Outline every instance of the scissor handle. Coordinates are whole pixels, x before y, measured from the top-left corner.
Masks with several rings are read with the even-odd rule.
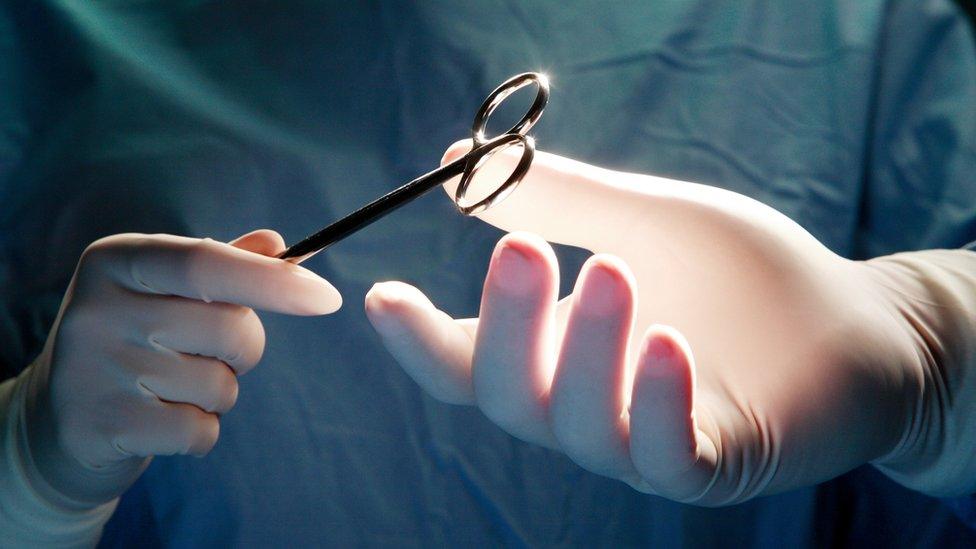
[[[517,186],[527,173],[534,158],[535,145],[533,139],[526,134],[540,118],[549,98],[549,79],[543,74],[530,72],[517,75],[510,78],[489,94],[475,116],[472,131],[473,149],[462,159],[465,163],[461,179],[455,191],[455,203],[461,214],[472,215],[482,212],[506,198]],[[471,204],[464,204],[464,198],[477,172],[493,154],[514,145],[520,145],[523,150],[521,159],[507,179],[491,193],[481,200]],[[521,120],[505,133],[493,138],[485,138],[485,132],[488,120],[495,109],[509,96],[517,90],[534,83],[538,88],[535,100]]]
[[[487,123],[492,113],[506,98],[519,89],[534,83],[538,88],[535,100],[521,120],[505,133],[525,135],[540,118],[549,98],[549,82],[547,76],[541,73],[527,72],[509,78],[489,94],[475,115],[472,128],[473,144],[475,148],[488,142],[491,138],[486,138],[485,133]]]
[[[484,211],[503,200],[514,190],[527,173],[533,161],[535,148],[533,138],[519,133],[505,133],[471,150],[462,160],[465,164],[461,179],[455,191],[455,203],[458,210],[465,215],[473,215]],[[523,150],[521,159],[507,179],[491,193],[479,201],[471,204],[464,204],[463,201],[470,185],[478,171],[491,155],[517,144],[522,146]]]
[[[297,264],[336,242],[372,223],[414,199],[445,183],[458,175],[463,176],[455,192],[455,202],[462,213],[469,215],[481,212],[504,198],[513,190],[526,174],[534,157],[534,140],[525,133],[538,121],[549,98],[548,80],[543,74],[525,73],[509,79],[490,94],[477,113],[473,129],[475,145],[469,153],[409,182],[336,221],[288,248],[277,256]],[[523,149],[522,157],[515,169],[502,185],[484,199],[471,205],[461,204],[476,173],[491,155],[513,145],[520,145]],[[539,88],[535,101],[523,118],[506,133],[492,139],[485,139],[484,133],[487,120],[498,105],[513,92],[534,82]]]

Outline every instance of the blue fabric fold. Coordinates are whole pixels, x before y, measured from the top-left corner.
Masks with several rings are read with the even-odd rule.
[[[17,0],[0,3],[0,280],[0,362],[10,375],[28,363],[41,346],[80,251],[96,237],[123,231],[168,232],[227,240],[259,226],[280,230],[290,243],[436,165],[445,146],[466,135],[474,111],[486,93],[512,73],[543,69],[553,76],[553,100],[537,130],[539,147],[599,165],[717,185],[754,197],[790,215],[837,253],[856,258],[925,247],[957,247],[976,237],[976,109],[976,54],[964,14],[948,0],[610,2],[560,5],[510,2],[337,3],[319,2]],[[333,317],[300,319],[264,314],[268,345],[262,365],[242,379],[239,405],[222,420],[221,441],[207,459],[159,458],[124,498],[103,539],[103,547],[560,545],[659,546],[974,546],[976,538],[944,503],[900,488],[869,468],[821,485],[718,510],[690,507],[637,493],[620,483],[586,473],[565,458],[510,438],[473,410],[442,405],[425,396],[384,351],[357,304],[374,280],[403,279],[424,289],[439,306],[461,317],[476,314],[484,271],[499,231],[456,214],[446,197],[432,193],[306,263],[342,290],[347,306]],[[579,250],[559,248],[564,294],[584,257]]]

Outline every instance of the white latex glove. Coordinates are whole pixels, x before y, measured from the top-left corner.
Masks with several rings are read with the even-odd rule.
[[[925,341],[900,302],[915,279],[871,262],[853,262],[833,254],[793,221],[755,200],[714,187],[601,169],[539,151],[528,177],[509,198],[479,218],[512,233],[500,240],[490,264],[478,319],[454,320],[436,308],[417,290],[400,282],[378,283],[366,297],[366,312],[391,353],[420,385],[441,401],[478,406],[493,422],[518,438],[560,450],[588,470],[625,481],[640,490],[703,505],[723,505],[823,481],[869,461],[883,463],[901,482],[936,493],[972,489],[976,476],[971,458],[946,482],[926,457],[951,445],[916,434],[935,415],[931,388],[940,377],[927,345],[948,343],[937,334]],[[557,262],[547,241],[582,247],[597,253],[584,264],[572,295],[557,303]],[[512,154],[487,166],[482,181],[497,180],[515,164]],[[969,336],[975,339],[976,304],[969,300]],[[954,445],[957,455],[974,449],[971,434],[966,442]],[[456,144],[445,157],[449,160],[465,151],[468,144]]]
[[[56,504],[70,508],[97,505],[117,497],[139,476],[153,455],[189,454],[201,456],[209,452],[218,439],[220,415],[231,409],[238,395],[237,377],[255,366],[264,352],[265,332],[253,308],[296,315],[316,315],[334,312],[341,304],[340,294],[328,282],[304,268],[270,257],[284,249],[282,238],[274,232],[261,229],[228,243],[165,235],[120,234],[102,239],[89,246],[81,259],[42,354],[31,367],[26,392],[26,427],[33,464],[44,482],[33,487]]]

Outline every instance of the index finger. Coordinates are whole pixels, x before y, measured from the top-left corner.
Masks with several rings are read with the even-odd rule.
[[[121,285],[136,292],[179,296],[192,299],[231,303],[268,311],[299,315],[317,315],[335,312],[341,305],[341,295],[330,283],[307,269],[289,262],[247,251],[222,242],[162,234],[154,235],[123,234],[105,238],[92,245],[86,253],[87,259],[100,266],[99,270]]]
[[[478,218],[506,231],[525,231],[540,235],[548,241],[583,247],[592,251],[614,251],[605,249],[605,243],[619,240],[619,235],[633,230],[635,220],[648,217],[647,206],[651,198],[646,189],[633,183],[630,176],[536,150],[532,164],[522,181],[505,199],[477,214]],[[505,180],[516,168],[523,156],[517,147],[498,150],[481,168],[479,174],[473,179],[469,193],[475,196],[486,196],[486,187]],[[471,150],[471,141],[460,141],[450,147],[441,163],[452,161]],[[442,186],[453,197],[461,178],[455,177]],[[559,207],[545,207],[554,203]]]

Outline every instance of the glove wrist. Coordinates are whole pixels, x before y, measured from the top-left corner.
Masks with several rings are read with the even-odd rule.
[[[26,402],[34,370],[30,366],[19,377],[0,386],[0,483],[0,526],[5,542],[15,545],[75,546],[94,545],[100,536],[103,526],[111,516],[117,504],[116,498],[97,505],[84,504],[66,497],[52,487],[40,473],[35,465],[28,440],[29,429],[26,423]]]
[[[875,283],[900,328],[904,340],[910,341],[910,356],[906,357],[906,376],[915,380],[905,404],[906,414],[902,436],[891,452],[874,462],[876,467],[897,482],[915,490],[938,496],[968,494],[976,490],[976,430],[970,426],[976,418],[976,254],[959,250],[932,250],[881,257],[867,262]]]
[[[134,482],[149,463],[149,459],[134,458],[104,467],[92,467],[81,462],[66,449],[59,434],[47,379],[49,370],[45,352],[25,373],[23,424],[24,442],[30,461],[30,467],[35,474],[39,492],[55,505],[68,509],[90,509],[113,501]]]

